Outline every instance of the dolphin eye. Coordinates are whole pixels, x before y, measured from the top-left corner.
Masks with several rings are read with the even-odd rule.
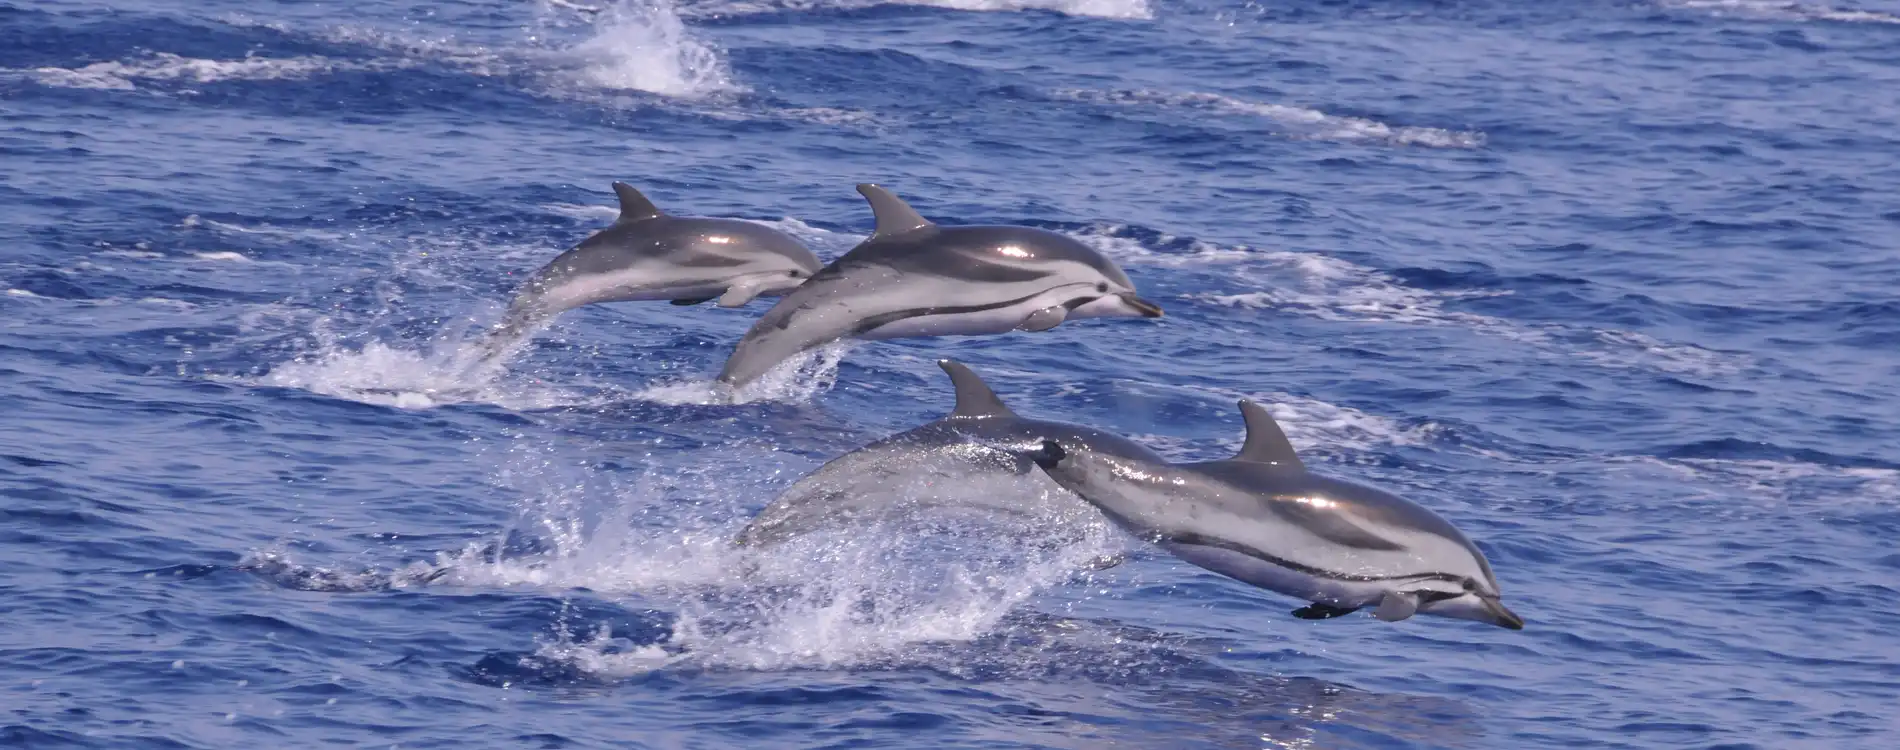
[[[801,270],[788,270],[788,276],[794,278],[798,278],[803,276],[804,272]]]
[[[1099,282],[1096,286],[1096,291],[1099,293],[1106,293],[1109,288],[1107,283],[1103,282]]]
[[[1464,591],[1469,592],[1476,591],[1478,587],[1476,581],[1470,578],[1465,578],[1460,582]]]

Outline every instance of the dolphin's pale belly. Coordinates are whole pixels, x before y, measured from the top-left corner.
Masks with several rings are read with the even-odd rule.
[[[642,268],[584,276],[567,280],[543,292],[544,303],[554,309],[566,309],[603,302],[636,301],[655,301],[715,297],[723,293],[733,282],[732,277],[712,278],[689,278],[659,274]]]
[[[1377,581],[1360,581],[1329,578],[1279,565],[1263,559],[1222,547],[1163,541],[1160,546],[1184,561],[1254,586],[1306,600],[1346,608],[1366,606],[1376,603],[1389,588],[1389,584]]]
[[[955,335],[981,335],[1002,333],[1017,329],[1032,313],[1061,304],[1074,295],[1073,289],[1052,289],[1025,299],[1003,301],[995,306],[973,305],[950,308],[935,308],[920,306],[914,310],[917,314],[904,316],[858,334],[859,338],[874,340],[915,337]]]

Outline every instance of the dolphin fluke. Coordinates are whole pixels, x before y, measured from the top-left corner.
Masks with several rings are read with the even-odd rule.
[[[627,183],[617,181],[611,185],[620,202],[620,213],[617,222],[628,223],[661,217],[666,215],[640,191]]]
[[[923,217],[898,196],[876,184],[865,183],[857,185],[857,191],[867,199],[873,211],[876,225],[872,238],[877,239],[905,233],[934,225]]]
[[[1012,417],[1016,416],[995,394],[991,388],[971,369],[957,361],[945,359],[937,363],[950,376],[955,390],[955,407],[950,416],[975,418],[990,417]]]

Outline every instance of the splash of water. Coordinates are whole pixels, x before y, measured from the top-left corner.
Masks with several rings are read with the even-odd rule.
[[[737,388],[712,380],[692,380],[657,384],[638,393],[635,397],[642,400],[671,405],[742,404],[767,401],[793,403],[808,402],[818,394],[830,390],[837,380],[839,367],[844,357],[858,343],[853,341],[837,341],[800,354],[776,367],[756,380]]]
[[[692,98],[741,90],[718,49],[690,33],[670,0],[623,0],[594,14],[593,35],[561,53],[580,67],[574,72],[583,84],[610,89],[637,90],[670,96]]]

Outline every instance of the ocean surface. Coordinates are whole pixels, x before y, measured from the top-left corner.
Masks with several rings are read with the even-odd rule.
[[[369,3],[208,0],[0,0],[0,745],[42,748],[807,748],[1895,748],[1900,737],[1900,2],[1299,0],[611,0]],[[1115,429],[1180,459],[1223,458],[1240,444],[1239,397],[1267,403],[1315,469],[1387,487],[1441,513],[1479,542],[1526,631],[1440,618],[1296,620],[1296,602],[1182,563],[1103,526],[1054,551],[997,533],[944,539],[930,529],[870,528],[748,564],[727,547],[731,534],[781,489],[830,458],[949,411],[943,356],[969,362],[1021,413]],[[499,373],[466,375],[456,357],[530,271],[614,218],[613,180],[632,182],[674,213],[750,218],[788,231],[832,259],[868,233],[872,216],[852,184],[881,182],[942,223],[1027,223],[1076,236],[1118,261],[1167,318],[1075,321],[1048,332],[836,346],[735,399],[707,382],[766,302],[735,310],[633,302],[572,311]],[[1130,564],[1090,573],[1087,561],[1121,549]]]

